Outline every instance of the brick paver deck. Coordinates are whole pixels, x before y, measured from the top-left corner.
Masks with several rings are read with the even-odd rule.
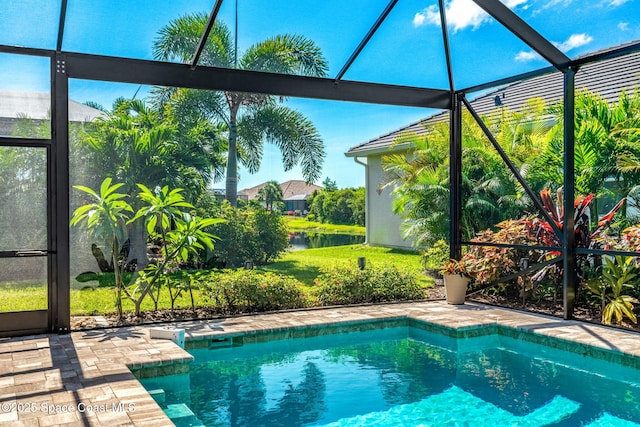
[[[171,422],[134,376],[130,369],[156,370],[159,374],[169,366],[185,366],[193,357],[169,340],[150,339],[148,326],[122,328],[74,332],[68,335],[42,335],[0,339],[0,425],[23,426],[104,426],[124,425],[147,426],[171,426]],[[332,308],[235,317],[205,321],[187,322],[173,324],[186,330],[187,341],[237,335],[253,331],[277,330],[292,327],[326,325],[372,319],[399,318],[407,317],[456,328],[486,324],[498,324],[629,354],[640,356],[640,334],[578,322],[520,312],[472,303],[459,306],[447,305],[444,301]]]

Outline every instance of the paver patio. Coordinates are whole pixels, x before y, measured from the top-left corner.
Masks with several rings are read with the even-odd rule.
[[[170,340],[150,339],[150,326],[83,331],[62,335],[41,335],[0,339],[0,425],[25,426],[99,426],[104,425],[167,426],[172,424],[162,410],[139,383],[131,370],[143,370],[147,373],[158,374],[187,369],[192,356]],[[185,329],[187,340],[215,339],[255,331],[274,331],[292,327],[326,325],[375,319],[406,317],[455,328],[486,324],[498,324],[629,354],[640,356],[640,334],[600,326],[472,303],[456,306],[438,301],[319,309],[233,317],[204,321],[183,322],[171,324]]]

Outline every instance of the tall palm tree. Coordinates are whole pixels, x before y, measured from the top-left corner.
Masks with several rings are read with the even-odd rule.
[[[274,143],[282,153],[285,170],[289,170],[297,164],[301,165],[303,174],[308,183],[317,180],[320,176],[324,154],[324,147],[319,134],[311,122],[301,114],[280,104],[276,97],[260,94],[232,92],[207,94],[207,104],[200,104],[212,117],[225,123],[228,129],[228,146],[226,180],[226,197],[234,207],[237,203],[238,159],[253,173],[260,168],[264,142]],[[302,36],[292,35],[279,35],[253,45],[237,58],[234,41],[228,28],[222,22],[215,22],[199,61],[199,65],[258,71],[316,76],[326,76],[328,66],[318,46],[312,41]],[[171,21],[161,29],[154,43],[154,58],[161,60],[189,62],[209,19],[205,13],[195,13],[183,16]],[[193,97],[204,98],[195,91],[189,90]]]

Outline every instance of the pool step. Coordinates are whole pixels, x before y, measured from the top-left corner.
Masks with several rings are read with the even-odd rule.
[[[155,389],[153,390],[149,390],[148,392],[151,396],[156,402],[159,406],[163,407],[165,406],[166,398],[165,391],[162,389]]]
[[[177,427],[204,427],[202,423],[188,406],[183,403],[178,404],[171,404],[167,406],[164,410],[165,413]]]

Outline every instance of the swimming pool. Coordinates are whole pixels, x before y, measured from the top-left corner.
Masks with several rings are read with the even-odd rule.
[[[444,330],[419,322],[387,322],[327,329],[307,329],[298,334],[286,333],[237,337],[209,348],[189,350],[195,357],[188,374],[142,379],[142,383],[178,426],[412,426],[498,426],[640,426],[640,372],[636,369],[637,361],[603,350],[593,350],[547,338],[539,345],[537,335],[500,327],[478,327],[456,338]],[[290,338],[302,334],[307,338]]]

